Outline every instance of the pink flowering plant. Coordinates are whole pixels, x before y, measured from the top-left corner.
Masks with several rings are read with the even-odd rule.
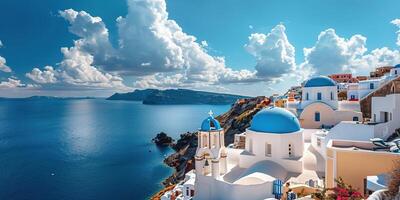
[[[316,193],[312,194],[312,197],[316,199],[323,200],[359,200],[363,199],[362,194],[351,186],[352,185],[345,184],[341,177],[338,179],[334,180],[337,184],[337,186],[333,188],[325,188],[322,190]]]

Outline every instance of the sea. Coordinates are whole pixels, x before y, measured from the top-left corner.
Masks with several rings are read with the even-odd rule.
[[[229,111],[230,105],[144,105],[140,102],[120,101],[110,101],[103,99],[30,99],[20,100],[0,100],[0,200],[81,200],[147,199],[153,194],[162,188],[161,182],[172,173],[172,169],[163,164],[163,159],[174,150],[167,148],[160,148],[151,143],[151,139],[162,130],[174,138],[178,138],[181,133],[197,130],[210,109],[217,115]]]

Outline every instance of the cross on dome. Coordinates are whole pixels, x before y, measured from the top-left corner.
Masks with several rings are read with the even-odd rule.
[[[210,117],[212,117],[214,113],[213,113],[211,109],[208,113]]]

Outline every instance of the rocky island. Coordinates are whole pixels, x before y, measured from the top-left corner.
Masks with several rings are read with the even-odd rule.
[[[138,101],[142,101],[143,104],[156,105],[162,105],[185,104],[200,104],[221,105],[232,104],[239,99],[248,98],[250,97],[237,95],[208,92],[191,90],[183,89],[169,89],[165,90],[151,89],[146,89],[144,90],[136,90],[132,92],[124,93],[116,93],[108,98],[106,100],[115,100]]]

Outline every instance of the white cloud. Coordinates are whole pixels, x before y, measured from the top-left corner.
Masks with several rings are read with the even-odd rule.
[[[6,59],[4,57],[0,56],[0,71],[7,72],[8,72],[8,73],[12,71],[10,67],[6,65]],[[3,44],[1,40],[0,41],[0,48],[2,48]]]
[[[395,25],[399,28],[400,28],[400,19],[395,19],[390,22]],[[395,33],[397,33],[397,43],[396,43],[399,47],[400,45],[400,30],[399,30]]]
[[[54,70],[52,66],[45,66],[43,71],[37,68],[34,68],[31,72],[26,74],[27,77],[34,81],[34,82],[43,84],[50,83],[55,83],[57,82],[57,78],[55,77],[59,74],[56,75],[57,72]]]
[[[55,69],[51,66],[47,66],[42,70],[35,68],[29,73],[26,74],[26,76],[37,83],[45,84],[56,83],[65,87],[66,88],[71,87],[75,89],[79,88],[86,89],[106,89],[127,90],[131,89],[123,84],[123,80],[120,76],[102,72],[92,65],[93,63],[93,56],[85,52],[80,50],[77,46],[68,48],[65,47],[60,50],[64,54],[64,58],[57,69]]]
[[[327,29],[319,34],[318,38],[314,46],[310,48],[304,48],[304,56],[305,60],[299,67],[300,71],[308,73],[304,77],[310,76],[314,74],[318,74],[327,75],[337,73],[350,72],[356,74],[367,74],[375,68],[381,66],[394,65],[400,62],[400,55],[398,50],[391,50],[386,47],[375,49],[368,53],[366,45],[367,38],[361,35],[356,34],[348,39],[338,36],[334,29]]]
[[[36,85],[28,84],[24,84],[19,80],[15,77],[10,77],[12,78],[8,78],[7,81],[1,81],[0,84],[0,89],[5,89],[22,88],[32,88],[37,87]]]
[[[94,63],[99,66],[107,64],[107,60],[111,57],[115,57],[115,53],[109,40],[109,35],[108,30],[100,17],[94,17],[84,11],[78,12],[72,9],[67,9],[59,12],[61,17],[62,17],[68,21],[70,25],[69,27],[69,31],[79,37],[81,38],[75,41],[74,42],[74,46],[80,51],[86,52],[94,56]]]
[[[58,67],[54,68],[50,66],[47,66],[42,70],[35,68],[25,76],[37,83],[46,84],[44,89],[56,86],[64,87],[64,89],[104,89],[127,90],[132,89],[124,85],[122,77],[118,75],[114,75],[103,71],[94,63],[98,63],[100,67],[114,53],[111,45],[108,40],[108,31],[105,26],[100,17],[93,17],[83,11],[79,12],[69,9],[64,11],[60,11],[60,15],[68,21],[72,25],[69,27],[69,31],[82,38],[74,41],[74,46],[69,48],[65,47],[61,48],[61,51],[64,57]],[[95,61],[93,54],[98,59]]]
[[[271,30],[269,34],[255,33],[250,35],[248,44],[245,45],[245,49],[252,55],[256,58],[257,63],[255,67],[257,73],[257,77],[266,81],[272,81],[278,79],[288,73],[292,72],[296,68],[295,55],[295,49],[288,39],[285,32],[285,25],[279,24]]]
[[[6,65],[6,60],[5,58],[0,56],[0,71],[6,72],[8,73],[12,71],[10,67]]]
[[[327,29],[319,34],[318,38],[314,46],[310,48],[304,48],[304,55],[305,61],[301,66],[312,68],[317,74],[328,75],[332,73],[337,73],[345,71],[350,71],[358,66],[354,66],[354,60],[358,59],[367,51],[366,47],[366,37],[359,35],[355,35],[348,39],[340,37],[336,34],[334,29]]]
[[[128,14],[124,17],[118,17],[117,22],[119,34],[119,43],[118,48],[113,48],[109,41],[109,35],[106,27],[100,17],[93,17],[89,14],[83,11],[79,12],[70,9],[60,12],[60,15],[66,19],[70,24],[69,28],[70,32],[80,37],[75,43],[74,48],[82,54],[87,54],[93,56],[93,65],[105,71],[117,73],[121,75],[133,75],[137,77],[136,85],[163,85],[190,86],[215,84],[222,81],[233,82],[250,81],[249,78],[254,79],[250,75],[255,73],[247,70],[236,71],[226,66],[223,58],[209,55],[205,48],[209,46],[206,41],[197,42],[195,37],[184,32],[180,26],[173,20],[169,19],[165,0],[128,0]]]

